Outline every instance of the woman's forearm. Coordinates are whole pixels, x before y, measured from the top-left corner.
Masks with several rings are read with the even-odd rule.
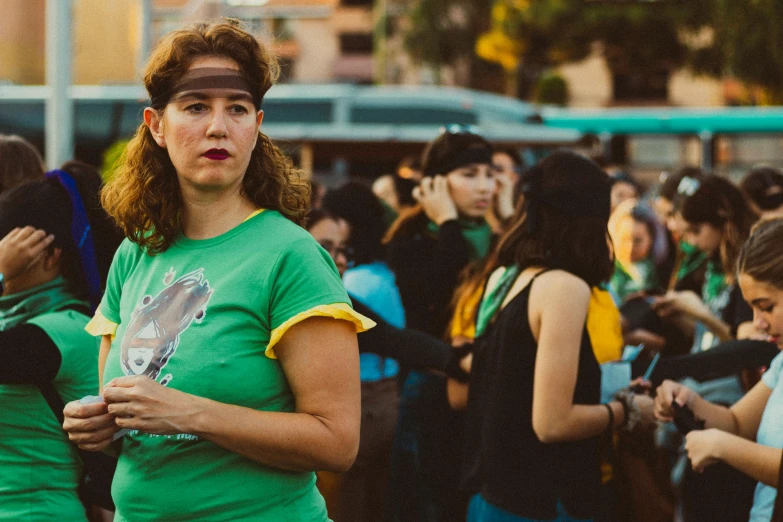
[[[722,343],[733,339],[730,325],[710,313],[705,313],[704,315],[698,318]]]
[[[195,415],[188,433],[198,436],[267,466],[293,471],[310,471],[323,470],[341,472],[350,468],[358,450],[358,441],[341,430],[336,424],[316,415],[305,413],[260,411],[248,408],[216,402],[208,399],[199,398],[200,412]]]
[[[712,403],[698,396],[691,406],[694,414],[697,418],[705,421],[705,428],[715,428],[736,435],[739,430],[737,421],[729,408]]]
[[[533,419],[534,431],[541,442],[548,443],[575,441],[580,440],[598,435],[607,430],[609,421],[609,413],[604,405],[572,405],[569,411],[561,413],[556,416],[548,416],[544,418],[550,422],[536,422],[535,413]],[[623,406],[617,401],[611,401],[608,405],[612,409],[614,422],[612,428],[621,427],[625,422]]]
[[[759,444],[735,435],[727,435],[726,439],[719,447],[716,457],[727,464],[756,480],[773,487],[778,487],[781,458],[783,457],[783,450]]]

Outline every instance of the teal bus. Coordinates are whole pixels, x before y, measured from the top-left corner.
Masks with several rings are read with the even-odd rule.
[[[543,125],[536,107],[527,103],[497,95],[457,88],[397,86],[378,87],[343,84],[305,85],[284,84],[275,86],[267,94],[262,107],[265,112],[262,130],[297,160],[303,168],[329,184],[336,183],[348,176],[374,178],[384,173],[393,172],[402,157],[420,154],[425,144],[433,139],[444,125],[456,124],[476,126],[491,142],[527,151],[532,159],[557,146],[579,147],[583,144],[583,133],[572,129],[561,129]],[[146,93],[142,86],[72,86],[69,93],[75,107],[74,122],[75,157],[99,166],[103,152],[115,142],[132,135],[142,120],[142,112],[146,104]],[[48,94],[46,86],[0,85],[0,133],[21,134],[44,151],[44,102]]]
[[[712,108],[625,108],[579,109],[542,108],[540,113],[547,127],[577,130],[594,144],[607,164],[622,165],[642,177],[649,176],[684,165],[699,166],[705,171],[727,176],[736,180],[754,165],[764,163],[783,167],[783,107],[716,107]]]

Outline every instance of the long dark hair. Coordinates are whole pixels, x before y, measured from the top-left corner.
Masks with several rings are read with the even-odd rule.
[[[721,231],[722,237],[719,252],[724,271],[729,281],[733,281],[740,249],[748,237],[752,226],[756,219],[748,205],[741,191],[729,181],[718,176],[710,176],[701,180],[697,189],[684,200],[682,207],[682,217],[690,224],[709,224]]]
[[[323,199],[322,207],[341,219],[345,219],[350,228],[348,243],[354,252],[354,260],[356,265],[371,263],[385,258],[385,251],[382,240],[386,230],[383,207],[371,189],[357,182],[349,182],[339,188],[327,192]]]
[[[524,194],[518,203],[507,232],[503,235],[484,271],[486,277],[499,266],[517,265],[522,269],[533,266],[564,270],[580,277],[591,287],[609,279],[613,269],[613,261],[608,239],[607,224],[608,220],[610,183],[606,175],[596,163],[585,157],[570,151],[556,151],[524,174],[520,181]]]
[[[58,248],[62,250],[60,265],[61,274],[69,283],[73,291],[80,297],[86,299],[88,295],[87,281],[81,263],[77,247],[71,233],[71,224],[73,213],[70,196],[62,184],[56,179],[45,179],[25,183],[3,193],[0,197],[0,237],[5,237],[13,228],[31,226],[54,235],[55,239],[50,248]],[[105,281],[105,271],[100,278]]]
[[[779,169],[772,167],[757,167],[750,170],[740,184],[741,189],[751,202],[753,202],[761,211],[770,211],[779,208],[783,203],[783,172]]]

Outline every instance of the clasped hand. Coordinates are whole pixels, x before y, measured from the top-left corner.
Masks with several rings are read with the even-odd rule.
[[[69,434],[69,438],[82,449],[99,452],[111,443],[113,435],[121,429],[138,430],[147,433],[162,435],[169,435],[183,433],[192,433],[197,415],[204,410],[204,399],[176,390],[168,388],[145,376],[119,377],[107,383],[103,390],[104,403],[86,405],[76,401],[67,404],[64,410],[65,420],[63,427]]]
[[[691,291],[669,291],[664,297],[655,298],[652,304],[653,309],[662,317],[667,317],[677,313],[681,313],[696,319],[704,317],[710,314],[709,310],[700,297],[695,293]]]
[[[705,468],[719,460],[721,445],[729,435],[725,432],[713,428],[704,430],[694,430],[687,434],[685,448],[691,461],[693,469],[697,472],[702,472]],[[674,412],[672,406],[674,402],[693,409],[699,398],[699,394],[682,384],[666,379],[657,389],[655,401],[655,415],[660,421],[673,422]]]

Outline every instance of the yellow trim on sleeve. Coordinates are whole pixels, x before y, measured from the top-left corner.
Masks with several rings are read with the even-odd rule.
[[[108,319],[98,310],[97,310],[94,316],[85,327],[85,330],[90,334],[97,337],[110,334],[113,341],[115,337],[117,328],[119,325]]]
[[[356,333],[360,333],[368,330],[375,326],[375,322],[353,310],[350,305],[343,303],[336,303],[327,305],[319,305],[293,316],[271,332],[270,340],[264,354],[271,359],[277,359],[276,355],[274,351],[274,347],[291,327],[310,317],[331,317],[335,319],[348,321],[354,324],[356,329]]]
[[[264,212],[265,209],[261,208],[262,209],[258,209],[251,213],[248,217],[243,220],[243,222],[247,221],[251,219],[257,215],[263,212]]]

